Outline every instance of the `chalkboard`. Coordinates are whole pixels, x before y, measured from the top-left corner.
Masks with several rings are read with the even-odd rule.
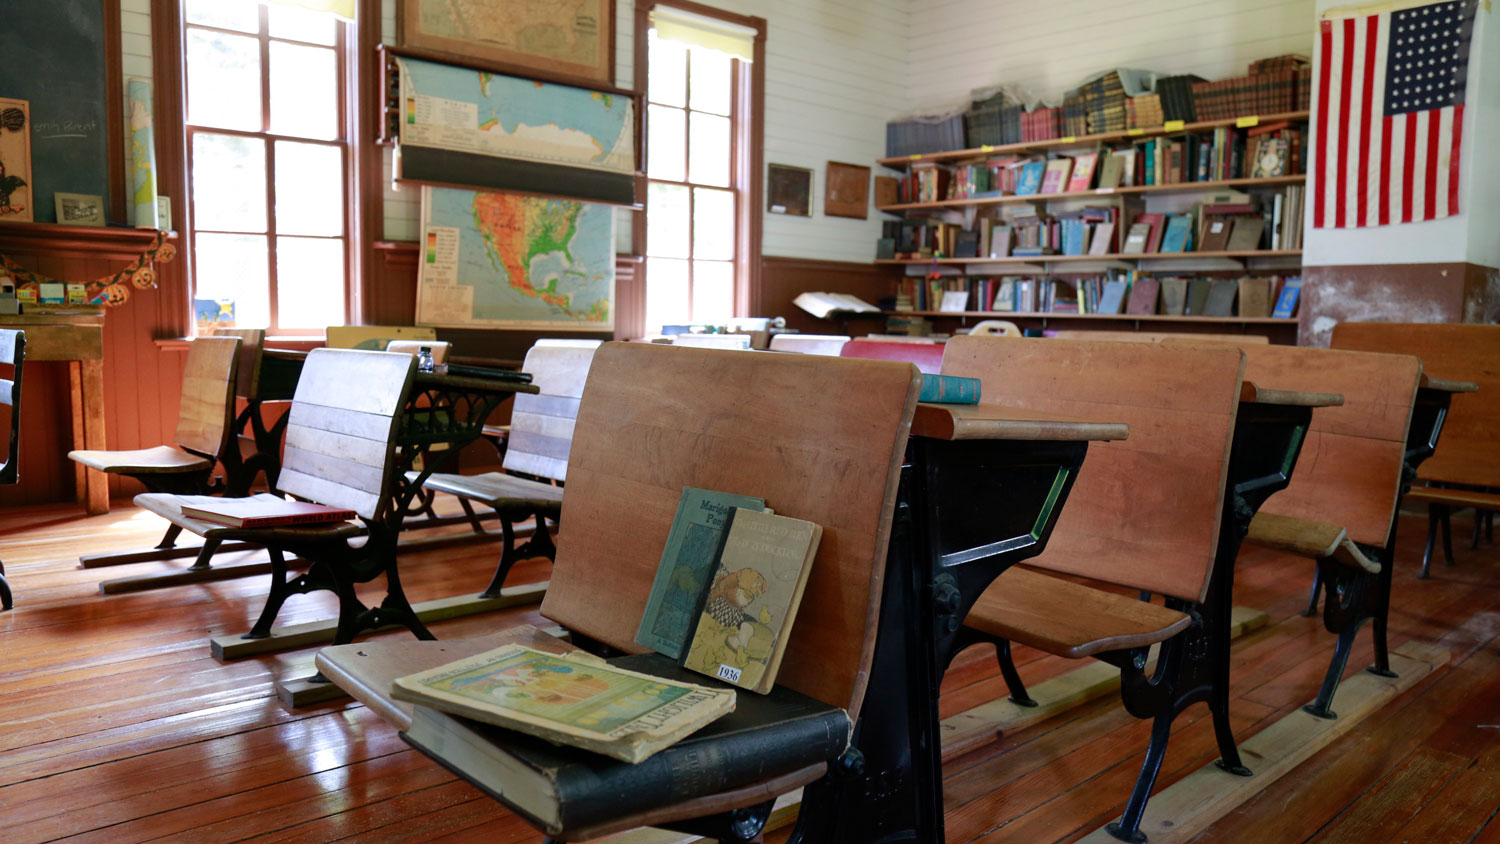
[[[54,195],[55,191],[103,196],[108,209],[108,132],[123,132],[123,126],[112,126],[108,120],[105,57],[104,0],[0,0],[0,60],[5,66],[0,75],[0,97],[30,101],[33,209],[36,222],[56,222]]]

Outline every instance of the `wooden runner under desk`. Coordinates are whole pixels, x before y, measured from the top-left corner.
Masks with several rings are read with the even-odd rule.
[[[0,316],[0,328],[21,329],[27,334],[27,361],[63,361],[68,362],[72,441],[74,449],[106,450],[103,384],[103,334],[104,316],[101,306],[73,306],[68,308],[45,309],[35,306],[25,314]],[[109,509],[108,478],[102,473],[75,463],[75,499],[91,516],[107,513]]]

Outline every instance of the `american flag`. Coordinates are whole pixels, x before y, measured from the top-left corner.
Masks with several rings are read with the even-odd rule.
[[[1350,228],[1437,219],[1459,213],[1459,166],[1466,85],[1476,0],[1449,0],[1374,14],[1321,21],[1316,78],[1318,105],[1314,117],[1318,141],[1315,153],[1312,219],[1314,228]]]

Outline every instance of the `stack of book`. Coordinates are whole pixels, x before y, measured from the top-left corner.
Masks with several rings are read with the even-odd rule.
[[[1200,77],[1190,74],[1161,77],[1156,82],[1156,90],[1161,99],[1163,121],[1174,121],[1193,122],[1198,119],[1194,108],[1192,84],[1205,81]]]
[[[966,148],[964,120],[962,112],[957,113],[914,117],[887,122],[886,156],[893,157],[961,149]]]
[[[1066,136],[1076,136],[1088,134],[1087,113],[1087,107],[1083,93],[1074,90],[1065,96],[1063,108],[1064,118],[1064,132]]]
[[[1087,254],[1102,255],[1114,253],[1114,234],[1116,227],[1116,209],[1112,207],[1100,208],[1089,207],[1080,210],[1060,212],[1056,215],[1059,225],[1061,255],[1083,255]]]
[[[1218,81],[1193,83],[1194,109],[1198,120],[1220,120],[1244,116],[1288,112],[1297,108],[1299,98],[1298,69],[1287,69],[1250,74]]]
[[[1164,113],[1160,94],[1154,93],[1126,98],[1127,127],[1133,129],[1139,128],[1143,129],[1161,126],[1164,122]]]
[[[1063,136],[1063,108],[1037,108],[1023,115],[1021,125],[1022,141],[1027,142],[1047,140]]]
[[[1094,134],[1126,130],[1126,95],[1118,71],[1110,71],[1080,86],[1087,115],[1087,132]]]
[[[1019,103],[1014,102],[1002,91],[997,92],[992,89],[982,89],[971,92],[971,104],[964,117],[968,134],[967,141],[969,146],[996,145],[1017,143],[1021,141],[1021,119],[1024,109]]]

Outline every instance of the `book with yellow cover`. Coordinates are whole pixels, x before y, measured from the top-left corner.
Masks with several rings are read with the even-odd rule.
[[[571,745],[635,764],[735,709],[735,691],[678,682],[612,667],[586,653],[551,654],[511,643],[495,650],[394,680],[392,697],[525,733],[558,744]]]
[[[689,669],[760,694],[771,692],[821,537],[822,527],[812,522],[737,507],[726,524],[716,562],[682,665]]]

